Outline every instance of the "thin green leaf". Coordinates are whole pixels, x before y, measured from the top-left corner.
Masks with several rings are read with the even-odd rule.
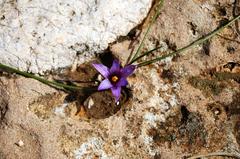
[[[238,16],[229,21],[229,22],[221,27],[218,28],[213,31],[207,35],[193,42],[188,45],[173,52],[156,58],[148,61],[143,62],[138,64],[137,67],[139,67],[143,66],[148,65],[155,62],[160,61],[168,57],[173,56],[174,56],[183,52],[195,46],[203,43],[219,33],[220,32],[225,28],[232,24],[233,23],[240,18],[240,15],[238,15]]]
[[[35,75],[33,75],[33,74],[22,71],[19,70],[14,68],[0,63],[0,69],[3,69],[1,70],[6,71],[18,74],[25,77],[34,79],[39,81],[49,86],[62,90],[80,90],[84,89],[83,87],[67,85],[65,84],[53,81],[50,81]]]
[[[161,7],[163,6],[164,0],[159,0],[159,3],[157,7],[157,10],[154,16],[153,17],[153,18],[147,29],[141,42],[135,54],[130,62],[131,64],[134,59],[135,61],[135,57],[136,59],[137,57],[144,45],[144,42],[148,34],[149,33],[152,26],[155,22],[156,21],[158,16],[159,16]]]
[[[131,64],[145,56],[146,56],[155,51],[163,47],[160,47],[162,46],[158,47],[157,47],[153,49],[146,52],[145,52],[130,62],[129,64]]]

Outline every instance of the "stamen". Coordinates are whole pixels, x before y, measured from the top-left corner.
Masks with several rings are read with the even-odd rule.
[[[116,76],[114,76],[110,79],[114,82],[117,82],[119,78]]]

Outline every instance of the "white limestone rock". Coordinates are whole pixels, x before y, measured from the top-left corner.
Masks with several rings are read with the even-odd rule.
[[[20,0],[16,1],[10,0],[0,0],[0,62],[6,64],[16,67],[22,70],[37,73],[42,73],[48,70],[69,66],[74,63],[81,63],[92,57],[95,53],[99,53],[108,47],[108,44],[114,41],[117,37],[126,35],[129,31],[143,20],[146,16],[151,6],[152,0],[67,0]]]

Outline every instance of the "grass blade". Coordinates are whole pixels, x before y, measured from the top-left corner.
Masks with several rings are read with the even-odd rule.
[[[147,29],[141,42],[135,54],[130,62],[131,63],[135,60],[143,47],[144,43],[145,40],[148,34],[149,33],[152,26],[156,20],[160,13],[160,10],[163,5],[164,1],[165,0],[159,0],[159,2],[156,13],[155,14],[153,17],[153,18]]]
[[[160,61],[168,57],[173,56],[174,56],[183,52],[195,46],[203,43],[219,33],[220,32],[225,28],[232,24],[233,23],[240,18],[240,15],[238,15],[238,16],[229,21],[229,22],[221,27],[218,28],[213,31],[205,36],[193,42],[188,45],[173,52],[156,58],[151,60],[140,63],[136,66],[141,67],[155,62]]]
[[[47,85],[61,90],[79,90],[84,89],[83,87],[73,86],[60,83],[54,81],[50,81],[35,75],[33,75],[33,74],[22,71],[19,70],[14,68],[0,63],[0,69],[3,69],[1,70],[7,71],[18,74],[25,77],[34,79]]]

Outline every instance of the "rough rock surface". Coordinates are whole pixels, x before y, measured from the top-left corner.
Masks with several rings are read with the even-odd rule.
[[[68,1],[62,0],[48,0],[44,1],[32,0],[31,1],[25,0],[14,1],[10,0],[0,0],[0,62],[19,68],[19,69],[36,73],[41,73],[44,71],[69,66],[74,63],[81,63],[85,61],[94,54],[101,52],[107,48],[109,43],[114,42],[118,36],[125,36],[130,30],[141,22],[146,16],[152,4],[152,0],[110,0],[106,1],[102,0],[72,0]]]
[[[240,152],[240,65],[240,42],[239,29],[234,24],[225,29],[217,36],[205,43],[187,51],[185,53],[145,67],[138,68],[133,75],[128,78],[129,86],[122,94],[122,104],[116,106],[108,92],[81,93],[79,92],[71,94],[58,91],[31,79],[15,76],[11,78],[2,73],[0,79],[1,92],[5,90],[4,97],[0,97],[0,103],[4,103],[5,107],[0,107],[4,112],[3,119],[0,128],[0,158],[14,159],[18,158],[69,159],[143,159],[183,159],[198,154],[205,154],[213,152]],[[163,9],[146,42],[145,51],[159,45],[164,47],[149,57],[160,55],[167,51],[175,50],[188,44],[199,37],[206,34],[231,18],[235,4],[233,0],[187,0],[166,0]],[[64,79],[90,81],[97,78],[97,73],[88,63],[84,63],[72,71],[66,70],[55,76]],[[135,43],[136,34],[110,47],[115,57],[120,57],[121,62],[125,62],[127,57]],[[98,59],[111,59],[111,54],[107,53]],[[148,23],[147,19],[141,29],[145,30]],[[218,159],[228,157],[213,157]],[[137,29],[136,33],[141,32]],[[141,34],[140,39],[144,36]]]

